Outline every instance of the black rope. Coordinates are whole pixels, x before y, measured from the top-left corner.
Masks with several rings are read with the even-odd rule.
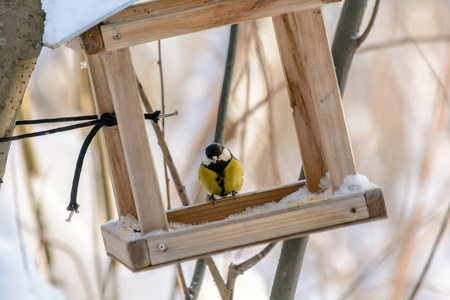
[[[29,125],[40,124],[49,123],[68,122],[79,121],[94,120],[98,120],[98,116],[96,115],[88,115],[84,116],[68,117],[52,118],[33,120],[22,120],[16,121],[16,126],[23,125]]]
[[[35,132],[21,135],[8,137],[4,138],[0,138],[0,143],[3,142],[19,140],[27,138],[35,137],[45,135],[72,130],[75,129],[96,125],[98,123],[98,119],[96,120],[82,123],[61,127],[60,127],[48,130]]]
[[[69,117],[55,118],[42,119],[32,120],[26,120],[16,121],[16,126],[23,125],[31,125],[48,123],[59,122],[69,122],[85,120],[94,120],[88,122],[80,123],[72,125],[60,127],[48,130],[29,133],[21,135],[8,137],[0,138],[0,143],[5,142],[19,140],[39,136],[62,132],[85,127],[96,125],[100,120],[97,115],[88,115],[86,116]],[[150,120],[156,123],[160,120],[161,111],[158,110],[153,113],[149,114],[144,114],[145,119]],[[108,115],[114,115],[113,113]]]
[[[98,122],[91,130],[84,141],[79,154],[77,161],[71,189],[70,202],[67,208],[68,211],[73,211],[78,213],[79,204],[77,202],[77,195],[80,177],[84,159],[90,144],[93,139],[98,131],[104,126],[112,126],[117,125],[117,120],[113,114],[106,113],[101,116],[101,118],[95,122]]]
[[[107,113],[103,113],[99,119],[97,115],[92,115],[71,117],[53,118],[33,120],[25,120],[17,121],[15,125],[27,125],[60,122],[68,122],[92,120],[90,121],[52,129],[14,136],[4,138],[0,138],[0,143],[13,141],[28,138],[62,132],[94,125],[94,126],[89,133],[83,143],[78,156],[71,188],[70,201],[66,209],[72,213],[74,212],[78,213],[79,204],[77,202],[77,196],[82,167],[89,145],[99,130],[104,126],[108,127],[117,125],[117,120],[115,114]],[[150,114],[144,114],[145,120],[151,120],[156,123],[158,122],[161,116],[161,111],[158,110]],[[0,184],[4,182],[0,177]]]
[[[156,123],[160,120],[161,115],[161,111],[159,110],[156,111],[150,114],[148,113],[144,114],[145,119],[150,120],[151,120]]]

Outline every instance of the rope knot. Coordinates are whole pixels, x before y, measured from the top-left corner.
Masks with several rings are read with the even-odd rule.
[[[105,126],[109,127],[117,125],[117,120],[114,114],[110,113],[103,113],[100,118],[99,121],[99,123]]]

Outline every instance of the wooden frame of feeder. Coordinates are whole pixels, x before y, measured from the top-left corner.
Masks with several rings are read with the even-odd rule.
[[[220,26],[272,16],[281,57],[308,187],[311,192],[317,191],[320,179],[329,173],[333,190],[337,189],[346,175],[356,174],[356,170],[322,14],[321,4],[336,1],[304,0],[271,0],[267,1],[245,0],[159,0],[132,6],[111,17],[70,42],[68,46],[86,54],[98,114],[108,112],[117,114],[118,127],[104,128],[103,135],[117,207],[119,216],[131,214],[139,219],[142,234],[140,238],[127,240],[104,224],[102,231],[107,253],[134,271],[162,266],[172,263],[265,242],[280,240],[387,217],[382,191],[377,189],[323,201],[318,201],[251,216],[224,220],[226,216],[240,212],[247,207],[279,200],[301,187],[305,182],[300,182],[222,199],[213,203],[205,203],[176,209],[165,212],[144,121],[129,46]],[[168,231],[168,221],[195,223],[212,222],[177,231]],[[155,230],[166,231],[156,235],[149,233]]]

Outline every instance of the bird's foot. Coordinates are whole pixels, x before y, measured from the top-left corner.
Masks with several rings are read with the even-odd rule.
[[[238,192],[233,190],[232,192],[232,196],[235,196],[239,194]]]

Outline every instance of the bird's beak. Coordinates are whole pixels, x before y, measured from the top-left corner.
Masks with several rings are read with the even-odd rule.
[[[217,162],[218,158],[218,156],[213,156],[212,158],[212,162],[215,163]]]

